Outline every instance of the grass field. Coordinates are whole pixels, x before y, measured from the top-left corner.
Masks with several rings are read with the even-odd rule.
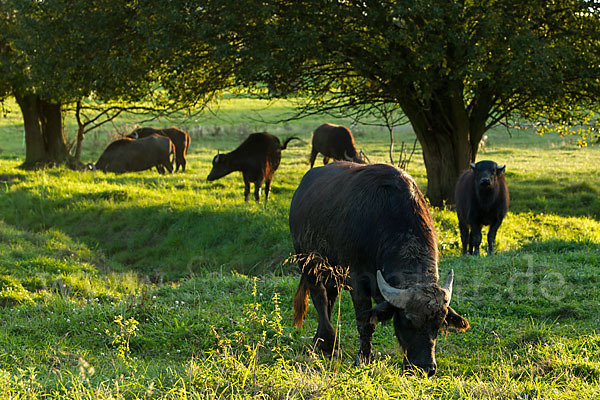
[[[16,169],[24,157],[22,125],[15,111],[0,119],[0,398],[128,399],[133,398],[379,398],[501,399],[600,398],[600,147],[577,148],[574,137],[540,136],[530,130],[493,129],[478,157],[506,164],[511,200],[510,211],[498,233],[498,255],[479,258],[461,257],[456,214],[447,209],[433,209],[441,250],[440,275],[455,270],[454,308],[471,322],[468,332],[441,334],[437,346],[438,374],[432,378],[402,373],[402,358],[390,323],[379,325],[374,337],[375,363],[358,368],[352,365],[358,342],[350,296],[343,292],[339,305],[342,353],[337,360],[324,359],[310,351],[317,315],[311,307],[303,330],[291,328],[291,302],[298,280],[297,266],[287,261],[293,251],[286,219],[291,197],[308,165],[310,131],[324,121],[348,124],[352,122],[319,117],[284,123],[268,124],[290,110],[289,105],[246,100],[225,101],[215,114],[152,122],[157,126],[176,124],[192,133],[192,145],[186,173],[161,176],[154,171],[119,175],[54,169],[34,172]],[[234,149],[249,132],[267,130],[282,138],[297,134],[307,143],[291,142],[277,171],[268,205],[243,202],[242,178],[238,172],[212,183],[205,182],[215,153]],[[384,129],[359,125],[354,129],[356,141],[373,162],[388,162],[388,136]],[[86,137],[82,162],[95,161],[110,139],[131,129],[137,122],[131,116]],[[408,168],[424,192],[426,183],[422,158],[418,150]],[[397,128],[396,143],[413,141],[408,127]]]

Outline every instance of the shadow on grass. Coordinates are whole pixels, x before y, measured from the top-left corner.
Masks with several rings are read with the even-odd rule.
[[[544,241],[534,241],[526,243],[517,251],[502,252],[490,257],[476,257],[470,256],[448,257],[442,261],[443,270],[453,268],[456,274],[455,291],[457,296],[453,296],[456,308],[465,313],[483,316],[494,315],[520,319],[526,318],[553,323],[564,321],[581,321],[581,327],[595,329],[600,313],[597,304],[600,277],[596,270],[600,260],[600,244],[586,241],[552,239]]]
[[[510,179],[509,186],[511,201],[510,210],[515,213],[529,212],[553,214],[562,216],[587,217],[600,221],[600,181],[590,179],[590,176],[582,174],[574,174],[574,175],[557,179],[545,178],[520,180],[516,177]]]
[[[588,252],[600,256],[600,244],[594,243],[586,240],[576,241],[570,241],[558,239],[551,239],[553,240],[539,241],[533,241],[523,244],[520,251],[524,252],[539,253],[548,253],[561,254],[569,252]]]
[[[151,276],[152,281],[177,279],[184,276],[209,270],[235,270],[247,274],[258,274],[282,271],[282,262],[287,258],[292,247],[286,218],[281,218],[281,212],[274,207],[240,202],[227,207],[220,207],[215,204],[173,209],[169,204],[145,206],[130,204],[130,194],[125,190],[116,188],[90,193],[81,193],[59,198],[44,198],[44,195],[27,190],[15,190],[0,196],[0,208],[8,211],[2,216],[5,222],[23,230],[44,231],[48,229],[57,230],[83,243],[99,255],[91,262],[104,270],[132,270]]]

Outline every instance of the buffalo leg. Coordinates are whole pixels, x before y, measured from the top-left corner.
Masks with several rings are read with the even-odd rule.
[[[355,313],[360,342],[359,349],[355,361],[356,365],[360,365],[361,362],[366,362],[368,363],[372,361],[372,337],[375,330],[375,324],[370,321],[370,316],[368,311],[372,309],[372,304],[371,297],[368,291],[365,287],[354,287],[351,292]]]
[[[182,151],[179,152],[177,152],[176,157],[176,167],[175,172],[178,172],[181,165],[182,169],[182,172],[186,171],[183,165],[183,157]]]
[[[243,175],[244,182],[245,186],[244,193],[244,198],[246,202],[248,201],[250,192],[250,181],[248,177],[244,174]]]
[[[470,230],[468,236],[468,254],[471,255],[473,254],[473,235],[472,230]]]
[[[333,354],[334,349],[335,333],[330,321],[330,316],[328,311],[329,305],[329,301],[326,289],[322,282],[318,281],[314,284],[310,283],[310,295],[318,315],[318,328],[313,340],[315,347],[328,355]]]
[[[488,234],[487,238],[488,242],[488,256],[494,254],[495,248],[495,242],[497,231],[501,224],[502,220],[495,220],[491,225]]]
[[[257,203],[259,202],[261,189],[263,182],[263,178],[259,178],[258,180],[254,182],[254,196],[255,200]]]
[[[482,239],[482,234],[481,232],[482,226],[478,224],[477,225],[473,224],[471,227],[471,237],[470,241],[472,241],[472,245],[473,249],[472,254],[478,256],[480,255],[480,247]]]
[[[156,168],[159,174],[164,174],[165,172],[165,170],[162,164],[158,164],[157,163]]]
[[[175,160],[175,172],[178,172],[180,167],[180,157],[179,153],[176,153]]]
[[[311,152],[310,161],[310,167],[312,168],[314,165],[314,163],[318,154],[318,151],[317,151],[313,148]]]
[[[335,283],[335,279],[329,279],[326,285],[327,299],[328,300],[327,307],[328,316],[330,321],[332,317],[333,307],[339,294],[339,287]]]
[[[181,168],[182,172],[185,172],[186,171],[186,167],[187,161],[184,154],[183,156],[182,154]]]
[[[468,253],[469,249],[469,229],[468,224],[465,223],[461,221],[459,221],[459,227],[461,236],[462,250],[462,254],[465,255]]]
[[[270,191],[271,185],[272,180],[270,179],[265,179],[265,189],[264,191],[265,203],[267,202]]]
[[[329,157],[328,156],[324,156],[323,159],[323,164],[326,165],[327,165],[329,161]]]
[[[167,159],[163,164],[165,166],[169,173],[171,173],[173,172],[173,168],[172,164],[168,158]]]

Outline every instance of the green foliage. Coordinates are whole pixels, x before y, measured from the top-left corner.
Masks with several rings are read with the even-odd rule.
[[[3,15],[8,16],[6,21],[8,29],[4,38],[9,50],[4,54],[7,68],[2,79],[10,81],[18,93],[35,93],[47,101],[70,102],[92,95],[105,100],[138,100],[146,97],[151,88],[149,74],[152,69],[152,53],[142,43],[138,23],[143,23],[132,2],[96,2],[93,8],[80,2],[67,0],[41,2],[33,1],[6,1],[2,3]]]
[[[385,117],[388,107],[399,107],[422,145],[428,176],[427,196],[435,207],[452,200],[454,187],[459,175],[476,157],[480,141],[486,131],[500,122],[544,119],[552,126],[582,124],[584,130],[597,131],[596,127],[588,129],[585,119],[589,110],[597,109],[599,95],[600,33],[599,4],[585,0],[531,1],[524,3],[501,0],[483,2],[413,1],[324,2],[316,0],[290,1],[205,1],[168,3],[178,11],[156,10],[157,20],[173,21],[172,14],[176,14],[178,26],[190,27],[188,35],[175,28],[165,36],[177,39],[177,48],[190,49],[200,47],[200,51],[173,52],[165,61],[166,68],[182,73],[170,74],[177,83],[168,85],[177,96],[194,98],[210,89],[231,88],[235,83],[260,96],[272,98],[296,97],[300,114],[329,113],[360,118]]]
[[[137,334],[139,322],[132,318],[130,318],[124,322],[122,315],[117,315],[114,320],[114,324],[116,325],[116,330],[113,331],[108,329],[104,332],[112,339],[112,344],[117,346],[117,355],[127,367],[131,369],[133,373],[137,372],[131,356],[130,343],[131,336],[136,336]]]
[[[380,102],[399,104],[407,115],[412,115],[414,106],[424,110],[435,109],[453,121],[456,112],[465,112],[471,123],[488,125],[504,118],[551,110],[555,116],[581,115],[576,107],[597,104],[598,35],[600,30],[596,3],[587,1],[531,1],[524,4],[500,0],[485,2],[406,1],[357,3],[308,1],[235,2],[223,1],[182,2],[180,6],[148,10],[163,25],[171,23],[181,29],[167,30],[166,41],[174,48],[190,49],[195,45],[195,51],[172,52],[166,59],[167,65],[186,71],[182,77],[187,85],[194,85],[193,71],[204,72],[197,75],[198,83],[213,78],[215,87],[223,86],[222,78],[232,74],[240,82],[254,85],[258,92],[276,97],[292,93],[309,94],[305,106],[326,109],[344,107],[347,113],[361,112]],[[450,97],[457,94],[465,109],[458,110]],[[207,69],[207,63],[219,64]]]

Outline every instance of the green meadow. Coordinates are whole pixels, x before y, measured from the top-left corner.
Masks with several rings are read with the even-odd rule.
[[[325,121],[350,125],[353,121],[321,116],[283,122],[292,112],[291,104],[229,99],[210,112],[145,122],[154,126],[180,126],[193,136],[186,173],[159,175],[155,170],[121,175],[76,171],[60,168],[32,171],[18,169],[24,158],[23,126],[15,106],[8,103],[5,116],[0,117],[0,398],[121,399],[248,399],[372,399],[567,399],[600,398],[600,146],[578,147],[576,137],[538,134],[532,129],[492,128],[477,158],[505,163],[511,201],[509,213],[498,233],[497,255],[478,258],[461,256],[457,216],[451,209],[433,209],[441,254],[440,275],[455,270],[454,309],[468,319],[472,328],[465,333],[441,332],[436,346],[438,373],[433,377],[402,373],[402,356],[390,323],[378,325],[374,338],[375,362],[357,368],[353,363],[358,344],[350,293],[343,292],[336,311],[342,351],[333,361],[310,351],[317,315],[311,305],[303,329],[292,328],[292,300],[299,278],[287,222],[291,196],[308,167],[311,131]],[[214,154],[235,149],[249,133],[266,130],[282,138],[294,135],[304,140],[291,142],[276,173],[268,204],[244,203],[242,174],[236,172],[211,184],[206,181]],[[107,143],[138,125],[141,117],[127,116],[86,135],[82,162],[95,162]],[[358,124],[353,129],[357,144],[373,162],[389,162],[389,135],[384,128]],[[419,148],[406,169],[425,193],[427,181]],[[412,148],[414,136],[408,126],[395,128],[396,158],[402,141]],[[65,130],[72,136],[75,128],[67,117]]]

